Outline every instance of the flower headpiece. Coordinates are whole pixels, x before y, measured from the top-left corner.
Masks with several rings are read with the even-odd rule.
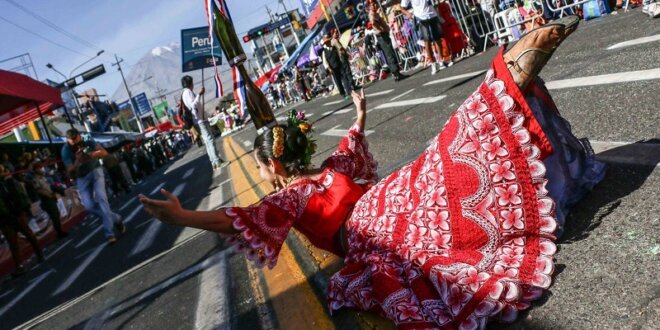
[[[300,112],[295,110],[289,110],[287,118],[288,126],[291,128],[297,128],[302,134],[306,135],[308,141],[301,164],[304,168],[308,168],[311,164],[312,157],[316,150],[317,146],[315,140],[311,138],[313,131],[312,125],[307,119],[304,112]]]
[[[273,129],[273,144],[272,151],[273,155],[276,159],[282,156],[284,152],[284,130],[283,128],[279,126],[275,126]]]

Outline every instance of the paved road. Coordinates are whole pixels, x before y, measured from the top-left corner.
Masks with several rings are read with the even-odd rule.
[[[579,30],[561,47],[542,73],[563,115],[570,121],[577,136],[590,138],[599,157],[610,165],[604,181],[574,209],[560,242],[554,283],[549,292],[513,325],[493,327],[517,329],[540,328],[585,329],[608,328],[651,328],[660,321],[660,288],[657,282],[660,228],[659,175],[657,165],[660,161],[660,56],[658,40],[618,48],[618,44],[660,34],[659,22],[647,19],[637,10],[582,24]],[[133,195],[112,203],[128,221],[129,232],[114,246],[105,245],[97,220],[88,220],[67,239],[51,247],[49,260],[30,272],[29,276],[2,283],[0,290],[0,328],[12,328],[24,323],[44,329],[151,328],[332,329],[385,328],[391,324],[368,314],[345,311],[331,317],[324,310],[324,283],[342,262],[335,257],[313,248],[296,234],[290,235],[276,270],[259,271],[228,249],[217,235],[160,224],[143,212]],[[492,50],[462,61],[432,77],[429,70],[415,72],[411,78],[395,85],[391,79],[368,86],[370,146],[383,175],[415,158],[429,140],[435,136],[452,111],[475,89],[497,50]],[[201,149],[195,148],[163,168],[139,186],[138,192],[152,194],[162,186],[178,194],[188,208],[212,209],[231,204],[248,205],[269,192],[267,185],[260,181],[248,152],[256,132],[245,130],[217,142],[232,164],[221,173],[213,173]],[[330,96],[299,105],[313,119],[320,152],[314,160],[318,164],[331,153],[354,117],[350,103]]]

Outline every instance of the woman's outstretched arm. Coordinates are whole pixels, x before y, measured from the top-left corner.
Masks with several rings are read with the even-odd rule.
[[[148,213],[160,220],[166,223],[196,228],[226,234],[234,234],[239,232],[232,227],[232,221],[225,213],[224,209],[208,211],[195,211],[183,209],[177,197],[164,189],[161,189],[161,194],[167,198],[164,200],[158,200],[149,198],[141,194],[138,198]]]
[[[354,90],[351,94],[356,108],[357,118],[356,123],[359,127],[361,132],[363,132],[365,128],[366,120],[366,100],[363,88],[358,92]]]

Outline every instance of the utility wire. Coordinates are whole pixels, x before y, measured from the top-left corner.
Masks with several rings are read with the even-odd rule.
[[[11,21],[4,17],[0,16],[0,20],[2,20],[33,35],[50,43],[61,48],[69,51],[89,58],[93,58],[95,56],[91,56],[87,54],[82,53],[76,50],[63,45],[49,39],[20,25]]]
[[[29,15],[58,32],[81,44],[82,44],[92,49],[97,50],[101,49],[101,48],[73,34],[69,32],[47,19],[28,9],[22,5],[12,0],[4,0],[7,2],[20,9]]]

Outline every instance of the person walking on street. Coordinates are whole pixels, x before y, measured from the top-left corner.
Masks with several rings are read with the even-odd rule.
[[[210,126],[205,114],[203,105],[201,101],[201,95],[203,95],[206,90],[202,87],[197,95],[192,91],[193,85],[193,77],[186,75],[181,79],[182,87],[184,88],[182,98],[184,106],[191,110],[195,122],[198,126],[201,137],[204,141],[209,159],[212,165],[213,169],[218,169],[224,166],[224,160],[219,157]]]
[[[399,61],[393,48],[390,36],[390,28],[383,18],[383,14],[378,5],[375,1],[370,0],[369,12],[368,19],[376,33],[376,39],[379,46],[385,55],[388,65],[392,74],[397,82],[409,77],[400,73],[400,68]]]
[[[414,16],[418,19],[421,25],[422,35],[424,41],[427,60],[431,62],[433,76],[437,71],[453,65],[451,59],[451,55],[447,47],[442,47],[442,37],[443,35],[441,27],[442,23],[433,5],[431,0],[401,0],[402,11],[410,20]],[[437,59],[434,55],[434,48],[437,50],[438,54],[443,59]],[[412,4],[412,14],[407,10]]]
[[[61,156],[68,174],[76,179],[76,183],[81,199],[82,204],[88,212],[95,215],[101,219],[104,233],[109,243],[112,244],[116,242],[115,228],[119,234],[124,234],[126,230],[125,226],[120,215],[112,212],[108,201],[105,184],[105,176],[102,168],[99,159],[106,157],[108,153],[102,146],[98,144],[90,137],[83,138],[78,129],[72,128],[66,132],[67,143],[62,147]]]
[[[333,77],[336,85],[341,96],[346,98],[352,93],[353,87],[353,82],[352,75],[348,61],[348,55],[339,42],[335,42],[330,35],[325,34],[322,40],[323,48],[322,56],[324,67],[329,70]]]

